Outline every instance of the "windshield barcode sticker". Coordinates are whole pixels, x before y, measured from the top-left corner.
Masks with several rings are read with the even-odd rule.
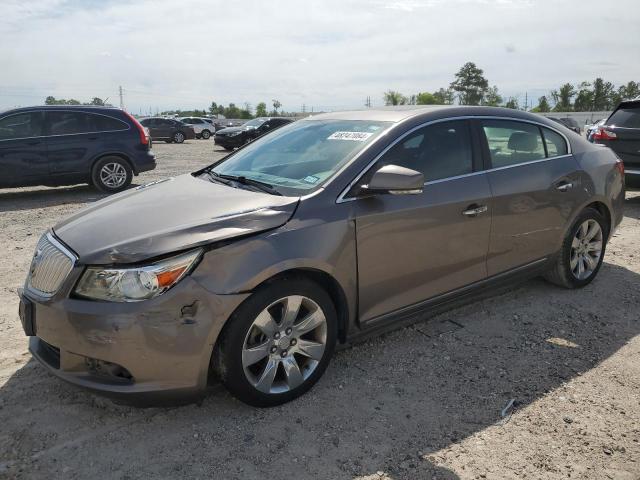
[[[342,131],[338,131],[329,136],[327,139],[332,140],[344,140],[357,141],[364,142],[373,134],[368,132],[360,132]]]

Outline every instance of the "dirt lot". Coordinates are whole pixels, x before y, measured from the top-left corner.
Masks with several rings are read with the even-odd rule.
[[[120,406],[57,380],[31,359],[18,319],[16,289],[21,286],[39,235],[50,225],[101,197],[85,185],[71,188],[0,190],[0,233],[2,282],[0,286],[0,478],[237,478],[402,479],[543,478],[640,479],[640,195],[628,194],[625,220],[610,245],[598,279],[582,291],[565,291],[535,279],[505,294],[488,298],[338,353],[321,382],[302,399],[274,409],[258,410],[243,405],[216,387],[202,404],[170,409],[138,409]],[[219,157],[211,141],[190,141],[183,145],[157,144],[158,169],[135,179],[140,183],[192,170]],[[514,407],[502,418],[501,411],[514,398]]]

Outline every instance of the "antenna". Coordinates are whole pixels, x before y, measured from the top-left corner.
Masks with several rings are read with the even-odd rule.
[[[120,109],[124,110],[125,106],[124,108],[123,90],[122,86],[119,86],[119,93],[120,105]]]

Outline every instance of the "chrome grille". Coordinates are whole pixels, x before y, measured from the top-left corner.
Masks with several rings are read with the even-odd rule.
[[[47,233],[39,241],[32,261],[27,279],[27,287],[46,297],[51,296],[56,293],[73,268],[75,257],[49,233]]]

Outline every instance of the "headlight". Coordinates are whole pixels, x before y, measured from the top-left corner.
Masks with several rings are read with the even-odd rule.
[[[144,266],[129,268],[116,268],[88,267],[81,278],[75,290],[78,295],[94,299],[118,302],[135,302],[155,297],[161,294],[179,282],[190,270],[201,255],[202,250],[196,250]]]
[[[243,132],[241,131],[236,131],[238,132],[233,132],[228,134],[228,136],[232,137],[240,135]]]

